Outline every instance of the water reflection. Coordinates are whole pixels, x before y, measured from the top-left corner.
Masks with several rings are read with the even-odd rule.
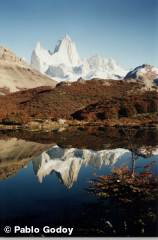
[[[109,149],[105,148],[92,150],[87,147],[60,147],[59,145],[35,142],[35,141],[19,139],[15,138],[6,138],[0,140],[0,191],[1,195],[0,204],[0,224],[14,226],[15,224],[32,225],[40,226],[41,225],[57,225],[79,226],[80,217],[83,220],[82,216],[83,204],[89,204],[95,201],[85,190],[90,180],[96,177],[92,174],[95,172],[97,176],[108,174],[112,168],[125,165],[131,166],[131,158],[132,154],[130,150],[123,148],[116,148],[115,145]],[[137,151],[139,155],[136,162],[136,169],[139,171],[142,165],[154,161],[153,170],[154,174],[158,174],[158,146],[149,146],[147,147],[142,144]],[[91,221],[93,221],[92,215],[90,214]]]
[[[32,160],[33,170],[39,182],[42,183],[44,178],[49,175],[55,173],[59,179],[67,188],[71,188],[77,180],[80,169],[87,166],[97,169],[101,168],[106,166],[111,168],[126,165],[130,167],[131,163],[132,153],[127,149],[121,148],[111,149],[107,149],[96,151],[88,149],[68,148],[62,148],[57,145],[44,144],[13,138],[5,140],[0,140],[0,178],[3,179],[7,178],[9,176],[13,175],[20,169],[28,164],[28,162]],[[139,156],[137,159],[137,166],[149,161],[158,160],[158,148],[156,147],[146,148],[148,147],[143,147],[139,149]],[[156,166],[153,171],[157,171]]]
[[[42,144],[38,143],[15,138],[7,138],[9,139],[0,140],[0,179],[4,179],[15,174],[18,170],[27,165],[28,162],[34,157],[39,155],[40,154],[50,146],[50,144]]]
[[[80,170],[81,166],[90,166],[94,168],[101,168],[102,166],[115,167],[119,167],[127,164],[130,168],[132,155],[132,152],[126,149],[117,148],[119,149],[106,150],[96,151],[85,149],[78,149],[76,148],[64,149],[56,145],[44,152],[39,156],[33,160],[33,167],[34,171],[38,178],[39,182],[43,183],[42,182],[44,177],[55,172],[66,187],[71,188],[76,181]],[[151,157],[147,157],[146,155],[145,149],[140,149],[140,155],[137,160],[140,165],[143,160],[144,163],[148,161],[152,161],[157,159],[158,153],[154,147],[153,152],[151,152]]]
[[[44,177],[54,172],[57,173],[60,179],[67,188],[71,188],[74,182],[76,182],[81,166],[90,166],[95,168],[99,168],[102,166],[114,166],[117,161],[121,160],[124,162],[130,159],[131,155],[130,151],[124,149],[104,150],[100,151],[96,151],[85,149],[79,149],[73,148],[67,149],[63,149],[56,145],[41,154],[40,156],[33,160],[33,167],[34,171],[38,178],[39,182],[42,182]]]

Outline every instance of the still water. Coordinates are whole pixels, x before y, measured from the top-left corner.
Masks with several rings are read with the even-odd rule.
[[[1,236],[6,236],[2,230],[5,225],[13,226],[15,225],[26,226],[42,227],[46,225],[56,227],[61,226],[74,228],[73,235],[88,236],[96,236],[95,232],[86,231],[82,235],[83,227],[81,232],[80,225],[85,207],[89,204],[93,204],[97,201],[95,197],[86,191],[89,185],[90,181],[98,176],[109,174],[113,168],[123,166],[131,167],[131,152],[128,147],[129,140],[121,130],[105,129],[91,129],[82,129],[72,130],[66,133],[33,133],[9,132],[1,132],[0,137],[0,216]],[[139,132],[135,130],[131,138],[131,142],[138,148],[140,154],[136,162],[136,171],[140,171],[144,165],[154,161],[151,171],[156,175],[158,174],[158,134],[156,129],[150,129]],[[150,154],[146,153],[150,146]]]

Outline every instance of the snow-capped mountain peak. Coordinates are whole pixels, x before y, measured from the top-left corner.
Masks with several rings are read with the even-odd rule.
[[[77,51],[75,44],[68,35],[67,33],[64,38],[58,41],[58,42],[54,50],[54,54],[58,55],[62,61],[61,62],[61,63],[75,66],[76,65],[80,64],[80,58]]]
[[[125,77],[125,79],[130,78],[136,78],[140,79],[145,75],[143,74],[157,75],[158,77],[158,68],[155,67],[151,65],[147,64],[142,64],[144,65],[141,65],[137,67],[128,73]]]
[[[144,65],[141,65],[130,71],[125,77],[125,79],[131,79],[140,80],[145,83],[145,85],[149,88],[150,88],[154,85],[157,85],[158,72],[158,68],[155,67],[151,65],[147,64],[142,64]]]
[[[54,79],[58,81],[75,81],[81,77],[87,80],[95,77],[99,78],[108,79],[118,79],[124,77],[126,73],[126,71],[118,65],[114,59],[109,58],[105,58],[99,55],[93,56],[87,59],[81,59],[77,51],[75,44],[70,37],[66,34],[62,39],[58,41],[53,52],[53,53],[43,48],[40,43],[37,43],[36,47],[33,51],[31,61],[32,66],[41,72],[46,74],[50,76]]]
[[[35,50],[37,51],[41,49],[41,44],[39,40],[36,45]]]
[[[67,34],[65,34],[64,38],[63,38],[59,40],[58,41],[55,47],[54,52],[55,53],[59,51],[60,47],[61,47],[65,44],[66,45],[73,43],[69,35]]]

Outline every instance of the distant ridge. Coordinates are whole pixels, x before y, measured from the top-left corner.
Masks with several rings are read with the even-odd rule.
[[[10,50],[8,48],[0,47],[0,94],[2,95],[11,92],[15,92],[21,90],[39,87],[42,86],[49,86],[53,87],[57,84],[53,80],[42,74],[36,70],[35,70],[30,66],[21,58],[19,58]]]

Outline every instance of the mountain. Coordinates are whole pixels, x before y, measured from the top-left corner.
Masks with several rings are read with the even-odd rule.
[[[36,69],[42,73],[45,73],[54,79],[58,81],[75,81],[81,77],[87,80],[94,78],[113,79],[118,79],[124,77],[127,72],[119,66],[113,59],[109,58],[105,58],[101,56],[97,55],[91,57],[87,59],[81,59],[77,51],[75,44],[67,34],[63,39],[59,40],[53,52],[47,50],[43,48],[39,42],[37,44],[35,48],[32,53],[31,61],[31,65]]]
[[[17,57],[13,52],[6,48],[2,47],[0,47],[0,94],[3,94],[11,92],[15,92],[21,90],[38,87],[41,86],[49,86],[54,87],[56,82],[46,76],[35,70],[20,58]]]
[[[127,73],[127,74],[124,79],[126,80],[129,79],[133,79],[142,81],[145,85],[147,87],[150,89],[151,87],[155,85],[155,86],[157,85],[158,87],[158,68],[155,67],[151,65],[145,64],[142,65],[137,67],[131,71]]]

